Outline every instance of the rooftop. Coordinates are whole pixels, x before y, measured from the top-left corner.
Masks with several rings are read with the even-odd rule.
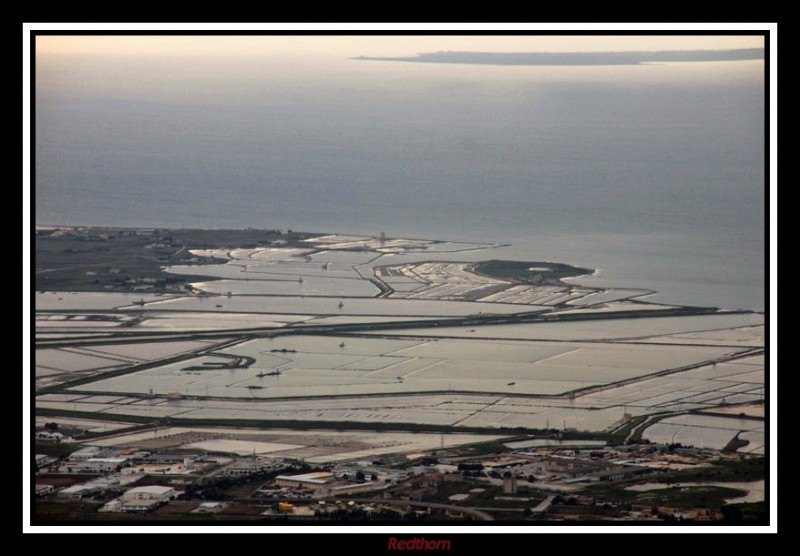
[[[77,484],[79,485],[74,485],[61,490],[62,495],[78,493],[89,492],[98,488],[98,485],[90,484]]]
[[[310,473],[297,475],[281,475],[276,477],[276,480],[288,480],[311,483],[318,484],[324,484],[333,480],[334,478],[333,474],[328,472],[314,472]]]
[[[155,485],[150,486],[144,486],[136,487],[127,491],[126,494],[134,493],[135,494],[141,493],[154,494],[165,494],[172,491],[174,489],[171,487]]]

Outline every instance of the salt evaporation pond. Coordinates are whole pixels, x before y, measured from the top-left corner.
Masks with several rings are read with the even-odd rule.
[[[719,329],[764,324],[764,316],[756,313],[749,314],[734,314],[704,315],[681,317],[660,317],[572,322],[555,322],[507,325],[476,326],[471,328],[442,326],[434,329],[406,329],[399,331],[379,332],[383,335],[435,336],[469,338],[575,340],[626,339],[688,332]],[[517,306],[518,310],[523,306]]]
[[[235,296],[214,298],[192,297],[185,297],[173,300],[147,304],[146,309],[150,311],[156,310],[185,311],[295,314],[306,315],[407,316],[454,316],[467,316],[482,313],[511,314],[519,312],[529,312],[534,309],[529,306],[490,303],[424,300],[384,299],[333,297],[310,297],[290,296],[280,297],[258,296]]]
[[[35,301],[36,311],[75,310],[110,310],[133,305],[143,300],[147,302],[174,298],[175,296],[163,294],[119,293],[91,292],[36,292]]]

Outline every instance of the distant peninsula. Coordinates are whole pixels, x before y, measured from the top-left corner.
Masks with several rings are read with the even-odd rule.
[[[421,53],[413,57],[376,57],[360,56],[355,60],[388,61],[429,63],[533,66],[585,66],[608,65],[635,65],[668,62],[694,62],[756,60],[764,59],[764,48],[749,48],[743,49],[709,50],[649,51],[602,52],[542,52],[520,53],[442,51],[431,53]]]

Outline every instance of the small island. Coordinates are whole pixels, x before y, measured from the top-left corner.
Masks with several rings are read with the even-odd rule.
[[[527,262],[500,260],[490,260],[476,264],[473,268],[474,272],[498,278],[507,279],[526,284],[553,285],[563,285],[562,279],[592,274],[595,270],[577,267],[562,263],[542,262]]]

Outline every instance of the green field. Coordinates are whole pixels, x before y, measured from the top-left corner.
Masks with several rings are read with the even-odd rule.
[[[247,248],[264,247],[275,241],[287,242],[281,246],[295,247],[316,234],[285,232],[274,230],[124,229],[112,228],[60,228],[35,231],[35,287],[37,291],[104,291],[127,292],[133,291],[172,292],[185,290],[191,281],[207,281],[213,279],[206,276],[175,275],[164,273],[162,268],[169,265],[206,264],[222,264],[225,260],[193,256],[190,249],[233,248]]]
[[[491,260],[475,264],[474,272],[496,278],[511,280],[517,282],[536,285],[559,284],[561,279],[565,278],[591,274],[593,270],[560,263],[544,262],[527,262],[500,260]]]
[[[631,491],[624,488],[627,484],[616,484],[607,485],[594,485],[583,490],[582,494],[595,497],[599,500],[620,503],[660,506],[669,506],[687,509],[697,507],[705,507],[718,509],[725,504],[726,499],[744,495],[744,491],[738,489],[715,486],[693,486],[689,484],[682,484],[682,486],[648,491]]]

